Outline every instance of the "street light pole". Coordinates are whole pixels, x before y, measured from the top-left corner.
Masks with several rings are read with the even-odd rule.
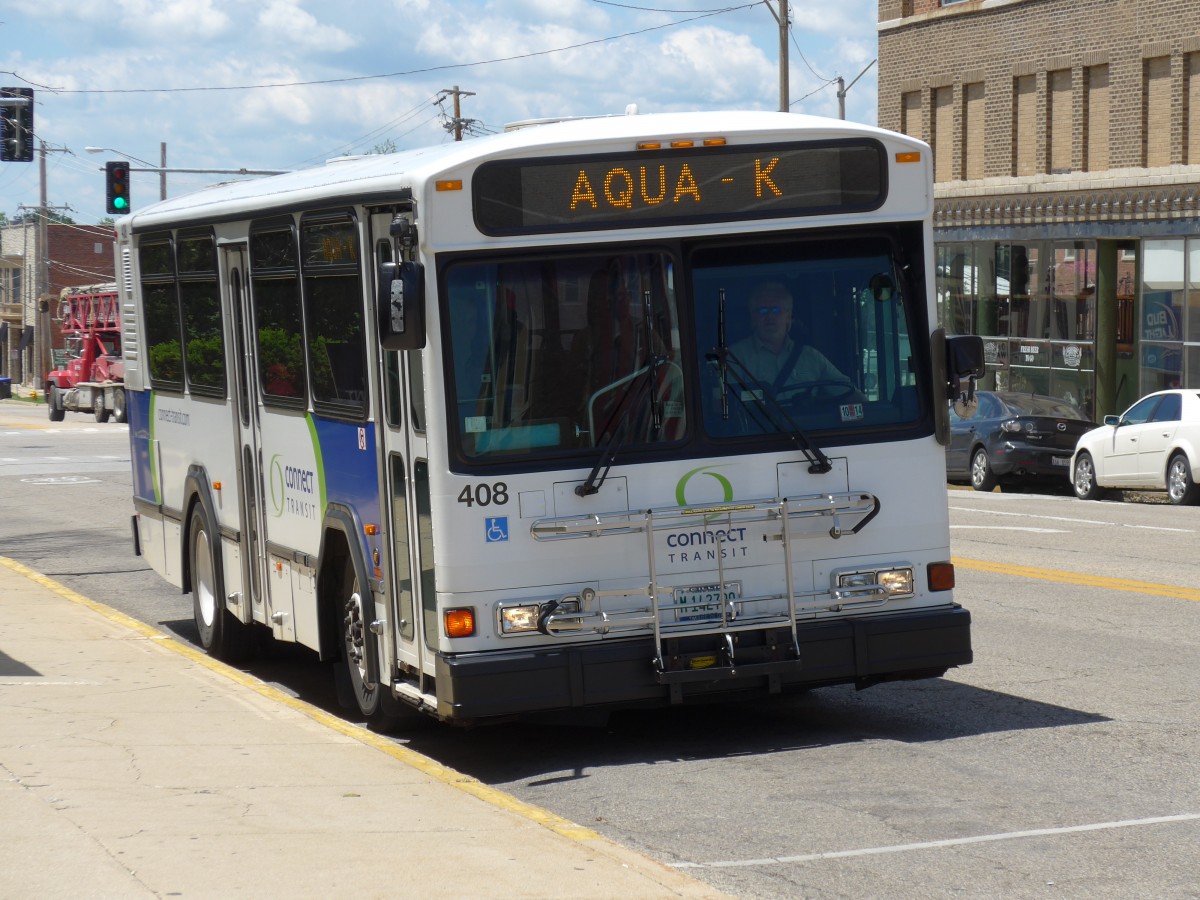
[[[863,68],[857,76],[853,79],[849,85],[846,85],[842,76],[837,76],[836,80],[838,85],[837,96],[839,108],[839,119],[845,120],[845,98],[849,89],[876,63],[877,59],[874,59]]]
[[[166,174],[167,146],[165,142],[160,142],[160,165],[156,166],[150,162],[114,148],[89,146],[84,148],[86,152],[93,154],[104,152],[111,152],[139,162],[152,168],[138,171],[155,171],[159,172],[160,188],[160,200],[167,200],[167,185]]]

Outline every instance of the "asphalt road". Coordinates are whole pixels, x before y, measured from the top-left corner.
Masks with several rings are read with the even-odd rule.
[[[446,764],[670,863],[741,897],[1200,897],[1200,586],[1193,586],[1200,508],[949,490],[959,600],[973,612],[976,662],[936,680],[854,689],[824,689],[780,701],[615,715],[604,728],[518,722],[466,732],[429,724],[399,739]],[[70,414],[60,426],[45,421],[45,410],[0,401],[0,552],[62,581],[79,592],[192,640],[190,598],[179,596],[131,554],[128,449],[125,427]],[[256,673],[326,708],[333,704],[326,673],[303,652],[275,651],[253,668]]]

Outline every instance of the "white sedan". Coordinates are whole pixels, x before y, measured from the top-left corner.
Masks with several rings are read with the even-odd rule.
[[[1078,439],[1071,464],[1071,477],[1076,497],[1089,500],[1100,499],[1108,488],[1166,491],[1172,504],[1193,504],[1200,500],[1200,486],[1196,481],[1200,468],[1200,390],[1163,390],[1140,399],[1121,416],[1105,416],[1103,425],[1085,433]]]

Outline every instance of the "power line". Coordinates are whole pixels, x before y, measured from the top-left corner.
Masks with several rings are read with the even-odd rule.
[[[233,86],[207,86],[167,88],[68,89],[56,88],[30,81],[14,71],[0,71],[0,74],[10,75],[33,87],[62,95],[86,94],[187,93],[210,92],[223,92],[341,84],[400,77],[476,67],[535,58],[612,42],[681,25],[715,16],[752,8],[762,4],[764,0],[755,1],[702,13],[672,22],[556,48],[466,63],[446,64],[390,73],[306,81]]]
[[[613,2],[609,0],[592,0],[592,2],[601,5],[614,7],[633,11],[667,13],[719,13],[729,11],[729,9],[717,9],[703,10],[668,8],[656,8]],[[758,0],[758,2],[750,4],[750,6],[766,4],[766,0]]]

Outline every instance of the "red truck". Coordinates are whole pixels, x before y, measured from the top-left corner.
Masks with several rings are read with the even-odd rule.
[[[62,421],[67,411],[92,412],[98,422],[125,422],[126,410],[123,376],[124,367],[121,351],[120,304],[116,284],[64,289],[61,296],[59,315],[65,350],[57,354],[56,367],[46,378],[50,421]]]

